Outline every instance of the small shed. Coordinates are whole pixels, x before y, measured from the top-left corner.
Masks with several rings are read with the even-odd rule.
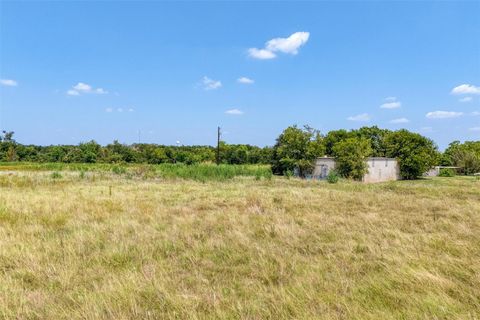
[[[368,183],[398,180],[400,179],[400,168],[397,160],[393,158],[377,157],[371,157],[366,160],[368,171],[363,178],[362,181]],[[336,163],[335,158],[331,157],[323,157],[316,160],[313,175],[313,179],[325,179],[331,171],[335,169]]]
[[[436,166],[432,168],[425,173],[424,174],[425,177],[434,177],[439,176],[441,169],[452,169],[456,171],[459,169],[461,169],[460,167],[448,166]]]

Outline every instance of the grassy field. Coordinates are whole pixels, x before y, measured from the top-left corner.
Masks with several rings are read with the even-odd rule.
[[[225,179],[184,179],[180,174],[162,175],[158,168],[89,170],[39,169],[18,171],[18,166],[0,168],[0,319],[365,319],[480,319],[480,180],[473,178],[440,178],[410,182],[405,181],[368,185],[343,181],[337,184],[284,179],[256,173],[234,175]]]
[[[230,165],[200,164],[191,165],[177,164],[161,164],[155,165],[133,164],[117,164],[97,163],[93,164],[81,163],[26,163],[18,162],[16,163],[0,163],[0,172],[19,171],[28,171],[32,172],[49,171],[54,172],[57,176],[61,171],[72,172],[79,172],[83,175],[88,172],[98,173],[97,175],[104,176],[108,173],[113,173],[117,175],[121,175],[127,178],[170,179],[181,179],[201,181],[225,181],[240,176],[254,176],[257,180],[263,178],[268,179],[272,179],[272,173],[270,167],[266,165]]]

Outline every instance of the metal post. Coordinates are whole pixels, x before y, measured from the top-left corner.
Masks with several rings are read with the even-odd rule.
[[[217,149],[216,160],[216,164],[219,165],[220,163],[220,143],[221,133],[221,129],[222,128],[218,127],[217,132]]]

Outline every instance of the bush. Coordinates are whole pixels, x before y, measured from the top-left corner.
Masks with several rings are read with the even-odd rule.
[[[371,148],[370,143],[367,139],[359,138],[349,138],[336,144],[333,149],[336,159],[336,167],[339,174],[346,178],[351,178],[357,180],[362,180],[364,176],[368,171],[366,159],[371,153]]]
[[[448,168],[441,168],[439,174],[440,177],[454,177],[455,175],[456,174],[454,169]]]
[[[403,179],[412,180],[422,176],[423,174],[437,163],[439,156],[437,151],[437,147],[433,141],[416,133],[413,133],[403,129],[401,130],[389,133],[386,137],[387,152],[387,156],[398,159],[400,167],[400,173]]]
[[[336,170],[331,170],[327,176],[326,179],[328,183],[334,184],[338,182],[339,180],[339,176]]]
[[[284,130],[277,139],[275,146],[273,148],[272,169],[275,174],[284,174],[289,171],[293,171],[295,168],[299,168],[299,175],[303,177],[311,173],[315,159],[325,154],[325,148],[323,138],[318,130],[316,130],[307,126],[303,129],[299,128],[296,126],[291,126]]]
[[[62,177],[62,176],[58,171],[57,173],[56,171],[52,173],[51,176],[52,179],[61,179]]]
[[[111,170],[113,173],[118,175],[125,174],[126,172],[126,168],[122,166],[114,165]]]

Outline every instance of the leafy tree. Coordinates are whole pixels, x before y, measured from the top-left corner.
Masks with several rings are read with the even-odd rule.
[[[292,171],[297,167],[300,171],[300,175],[304,176],[312,171],[315,159],[325,154],[325,148],[323,138],[318,130],[313,129],[307,126],[303,130],[295,126],[290,126],[281,133],[273,149],[272,171],[277,174],[282,174],[288,171]]]
[[[368,171],[368,167],[365,159],[370,156],[372,152],[371,144],[369,140],[362,138],[353,137],[336,143],[333,150],[336,160],[336,169],[341,176],[357,180],[362,180],[364,176]]]
[[[420,177],[429,169],[437,163],[439,157],[437,147],[433,141],[419,134],[410,132],[408,130],[402,129],[388,134],[385,139],[386,145],[387,146],[386,153],[387,157],[397,158],[400,166],[400,173],[402,178],[411,180]]]
[[[464,174],[472,174],[480,171],[480,141],[467,141],[462,144],[458,140],[451,143],[442,156],[442,164],[447,165],[458,166]]]
[[[93,140],[89,141],[90,142],[80,144],[79,147],[81,154],[79,163],[80,162],[91,163],[95,163],[100,156],[101,154],[101,146]]]
[[[325,151],[326,155],[330,156],[334,156],[334,152],[333,149],[335,145],[341,141],[354,136],[355,135],[351,133],[344,129],[339,129],[341,130],[335,130],[328,132],[324,139]]]
[[[371,156],[376,157],[386,157],[386,152],[387,146],[385,140],[386,137],[391,131],[387,129],[381,129],[376,126],[370,127],[363,127],[357,130],[352,130],[352,133],[356,135],[357,137],[367,139],[370,143],[372,151]]]

